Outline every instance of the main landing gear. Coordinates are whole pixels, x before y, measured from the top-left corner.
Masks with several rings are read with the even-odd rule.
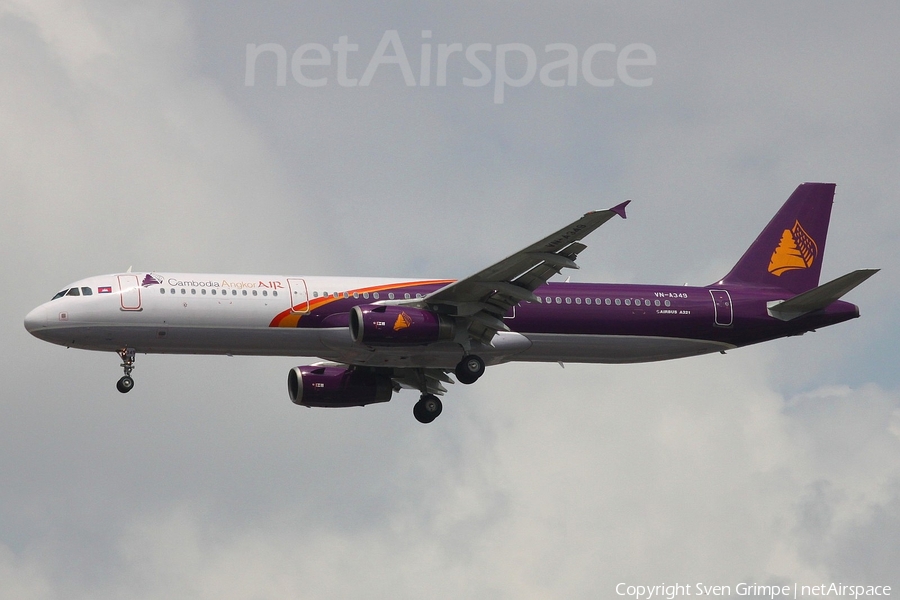
[[[124,370],[124,376],[118,380],[116,386],[119,392],[126,393],[130,391],[134,386],[134,380],[130,375],[134,368],[135,358],[135,349],[131,348],[127,348],[117,351],[123,362],[121,365]]]
[[[419,401],[413,406],[413,414],[420,423],[431,423],[442,413],[442,402],[435,394],[426,393],[425,387]],[[478,380],[485,371],[485,363],[478,355],[465,355],[455,368],[455,374],[458,381],[464,384],[471,384]]]
[[[423,394],[418,402],[413,406],[413,413],[416,419],[421,423],[430,423],[436,419],[442,412],[442,404],[439,398],[432,394]]]
[[[478,355],[467,355],[459,362],[455,369],[455,374],[458,381],[464,384],[471,384],[478,380],[485,371],[485,363]]]

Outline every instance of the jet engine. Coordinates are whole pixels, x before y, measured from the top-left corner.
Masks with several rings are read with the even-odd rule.
[[[338,407],[361,406],[369,404],[390,401],[393,391],[393,385],[389,376],[375,372],[338,366],[297,366],[290,371],[288,377],[288,390],[291,401],[296,404],[308,407]]]
[[[453,323],[451,319],[428,310],[399,306],[367,305],[357,305],[350,311],[349,324],[351,336],[355,343],[371,346],[389,346],[424,345],[453,338]]]

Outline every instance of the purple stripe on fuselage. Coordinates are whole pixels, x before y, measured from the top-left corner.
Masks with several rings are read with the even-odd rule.
[[[733,286],[692,287],[651,285],[554,283],[539,287],[535,292],[541,302],[520,302],[503,320],[512,331],[526,335],[530,334],[646,336],[706,340],[741,346],[801,333],[859,317],[857,306],[839,300],[825,309],[787,322],[771,317],[767,311],[767,303],[787,299],[791,294],[778,290]],[[348,313],[353,306],[374,301],[350,298],[338,298],[302,317],[297,324],[301,328],[346,327]],[[717,324],[716,304],[709,290],[725,290],[730,299],[732,313],[729,320],[723,320],[720,305],[718,323],[732,323],[726,327]],[[443,286],[411,286],[402,290],[413,298],[418,294],[424,296]]]

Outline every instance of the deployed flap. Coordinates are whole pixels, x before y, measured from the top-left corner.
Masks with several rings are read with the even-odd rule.
[[[510,309],[521,301],[535,301],[534,290],[565,268],[578,268],[575,262],[576,256],[587,247],[579,241],[618,214],[625,219],[625,208],[630,200],[607,210],[589,212],[579,219],[541,240],[471,276],[448,285],[425,297],[421,303],[443,313],[466,319],[468,333],[472,338],[488,344],[497,331],[503,327],[501,319]]]
[[[860,269],[852,272],[796,296],[788,300],[777,303],[768,308],[769,315],[785,321],[793,319],[816,310],[824,309],[876,273],[880,269]]]
[[[426,393],[433,394],[439,396],[444,394],[448,391],[441,383],[454,384],[453,380],[447,376],[447,370],[436,368],[395,368],[391,374],[391,378],[398,386],[412,389],[416,389]]]

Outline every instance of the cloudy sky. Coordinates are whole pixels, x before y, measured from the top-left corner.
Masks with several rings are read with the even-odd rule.
[[[0,4],[0,245],[3,391],[0,406],[0,598],[197,598],[615,598],[615,584],[819,584],[900,585],[900,399],[898,286],[900,117],[899,4],[789,3],[540,3],[294,3],[7,0]],[[468,275],[588,211],[633,199],[628,221],[614,220],[590,237],[573,280],[708,284],[724,274],[793,189],[803,180],[838,183],[823,278],[830,279],[859,267],[884,269],[847,298],[860,305],[863,318],[806,336],[718,355],[644,366],[495,366],[476,386],[453,386],[438,420],[426,427],[412,419],[413,391],[385,405],[332,411],[300,409],[286,398],[285,374],[306,359],[138,356],[135,390],[125,398],[116,392],[118,357],[53,347],[28,336],[23,315],[71,281],[95,274],[137,270],[452,277]],[[383,40],[398,40],[411,72],[387,61],[364,78]],[[276,52],[261,53],[248,73],[248,44],[284,50],[287,70],[279,82]],[[541,70],[566,55],[549,44],[566,44],[577,52],[577,69]],[[462,48],[449,56],[442,86],[438,84],[438,48]],[[474,46],[491,80],[485,77],[464,53]],[[586,74],[580,60],[595,43],[599,46]],[[343,64],[335,45],[352,44]],[[423,85],[422,48],[431,57]],[[616,64],[652,56],[656,64]],[[496,87],[502,74],[522,84]],[[530,82],[527,49],[536,61]]]

